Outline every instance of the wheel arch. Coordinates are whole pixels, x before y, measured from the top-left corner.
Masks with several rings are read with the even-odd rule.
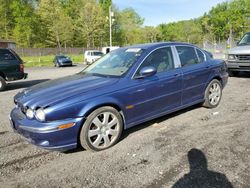
[[[121,104],[116,101],[110,100],[105,100],[105,102],[96,102],[87,104],[81,111],[79,115],[85,118],[86,118],[94,111],[99,108],[107,106],[112,107],[118,111],[121,115],[123,122],[124,126],[123,127],[124,130],[126,128],[126,124],[125,109],[123,109]]]
[[[84,113],[84,118],[82,122],[81,128],[79,130],[77,137],[77,145],[80,146],[80,136],[81,130],[85,122],[87,117],[94,111],[99,108],[107,106],[110,107],[112,107],[118,111],[121,115],[123,123],[123,129],[121,130],[124,130],[126,126],[126,123],[124,114],[122,109],[121,106],[114,102],[107,102],[103,103],[99,103],[95,105],[88,105],[88,110],[86,110],[86,108],[83,109],[81,113]]]

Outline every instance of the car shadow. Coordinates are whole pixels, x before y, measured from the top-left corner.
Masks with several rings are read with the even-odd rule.
[[[201,107],[201,105],[199,104],[192,106],[182,110],[172,113],[169,114],[153,120],[149,121],[145,123],[140,124],[128,129],[124,130],[119,141],[117,142],[122,142],[122,140],[129,136],[131,134],[137,131],[139,131],[150,126],[151,126],[156,123],[160,123],[167,120],[175,117],[179,115],[187,112],[190,111],[194,110]],[[80,144],[78,144],[78,146],[77,148],[65,151],[62,151],[62,153],[67,154],[77,153],[79,152],[86,151],[85,149],[80,146]],[[78,142],[79,143],[79,139]]]
[[[239,72],[238,75],[234,76],[230,76],[232,77],[239,78],[250,78],[250,72]]]
[[[42,79],[40,80],[25,81],[13,82],[7,84],[6,91],[14,90],[19,89],[30,87],[43,82],[51,80],[49,79]]]
[[[192,106],[182,110],[168,114],[164,116],[154,119],[144,123],[140,124],[128,129],[124,130],[120,139],[120,142],[124,139],[131,134],[135,132],[143,129],[153,125],[157,123],[158,124],[167,120],[175,117],[187,112],[194,110],[198,108],[201,108],[201,105],[199,104]]]
[[[172,188],[176,188],[201,187],[225,188],[233,188],[233,186],[226,176],[226,175],[221,173],[209,170],[208,169],[207,159],[204,153],[200,150],[193,148],[188,152],[187,156],[190,168],[190,173],[186,174],[175,183]]]

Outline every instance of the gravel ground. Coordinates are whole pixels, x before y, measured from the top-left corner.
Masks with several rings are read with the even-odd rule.
[[[249,73],[236,78],[230,78],[219,107],[211,110],[196,106],[137,126],[124,132],[121,141],[113,147],[105,151],[94,153],[80,149],[63,153],[44,150],[27,143],[18,135],[12,132],[8,120],[8,115],[13,107],[13,96],[22,89],[47,80],[79,72],[83,67],[79,65],[74,67],[60,68],[31,68],[26,70],[29,74],[29,79],[9,84],[7,92],[0,92],[0,187],[173,187],[214,187],[250,187],[250,143],[250,94]]]

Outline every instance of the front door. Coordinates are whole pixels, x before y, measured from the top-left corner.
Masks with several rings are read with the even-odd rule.
[[[160,114],[176,108],[181,106],[182,82],[182,78],[181,69],[176,69],[172,52],[171,47],[164,47],[155,50],[148,56],[140,66],[135,74],[132,81],[134,86],[128,91],[127,98],[133,101],[134,108],[128,111],[129,119],[133,122],[137,122],[141,120],[151,119],[153,117],[159,116]],[[149,66],[156,67],[157,73],[153,76],[145,78],[139,78],[139,74],[141,69]]]

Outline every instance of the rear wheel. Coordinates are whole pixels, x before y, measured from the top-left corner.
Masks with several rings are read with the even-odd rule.
[[[220,82],[221,81],[219,81],[215,79],[213,80],[212,80],[206,89],[205,94],[205,102],[204,100],[203,106],[209,108],[214,108],[218,106],[221,100],[222,94],[222,86]]]
[[[4,91],[6,87],[6,83],[5,79],[0,76],[0,91]]]
[[[106,149],[111,147],[117,143],[121,135],[123,128],[123,123],[121,115],[117,110],[112,107],[106,106],[107,107],[103,107],[99,108],[91,113],[87,118],[85,122],[82,127],[80,134],[80,143],[82,147],[88,150],[97,151],[105,150]]]

